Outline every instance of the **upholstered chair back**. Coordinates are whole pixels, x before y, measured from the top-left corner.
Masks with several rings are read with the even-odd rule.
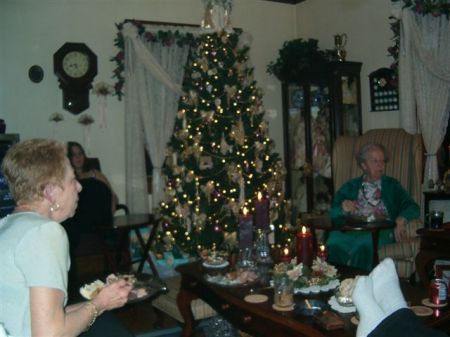
[[[421,189],[423,173],[424,152],[422,138],[420,134],[410,134],[402,129],[392,128],[386,129],[373,129],[368,131],[361,136],[342,136],[337,138],[334,144],[333,151],[333,168],[334,190],[336,191],[345,182],[350,179],[361,175],[362,171],[357,164],[356,159],[356,155],[361,146],[367,143],[378,143],[384,145],[388,152],[389,160],[386,165],[386,175],[396,178],[410,194],[416,202],[420,205],[421,201]]]
[[[388,153],[389,159],[386,165],[386,175],[396,178],[410,194],[417,203],[421,205],[421,189],[423,173],[424,150],[421,135],[417,134],[413,135],[406,132],[402,129],[377,129],[369,130],[361,136],[341,136],[336,139],[333,149],[333,174],[335,191],[347,180],[361,175],[362,171],[358,166],[355,157],[361,146],[367,143],[378,143],[384,145]],[[408,241],[389,244],[379,248],[378,253],[380,261],[388,256],[394,260],[399,277],[408,278],[415,272],[415,257],[418,252],[420,241],[416,230],[424,225],[420,218],[411,221],[407,227]]]

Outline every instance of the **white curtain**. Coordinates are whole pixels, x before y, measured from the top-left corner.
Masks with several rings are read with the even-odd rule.
[[[400,48],[399,63],[399,83],[401,110],[400,114],[401,126],[410,133],[422,132],[426,153],[426,160],[424,176],[425,187],[430,178],[435,182],[439,178],[436,154],[444,138],[449,117],[450,103],[450,21],[443,15],[436,17],[429,15],[422,15],[416,14],[410,9],[402,9],[401,14]]]
[[[148,212],[148,202],[147,179],[145,169],[144,146],[148,151],[153,165],[152,182],[152,205],[154,209],[162,199],[163,187],[161,172],[166,153],[166,146],[173,131],[179,98],[182,93],[181,86],[189,50],[189,45],[179,46],[175,43],[170,46],[164,46],[160,43],[150,43],[140,38],[134,25],[130,23],[125,23],[122,31],[125,43],[125,104],[126,180],[126,199],[131,212]],[[155,34],[160,30],[168,31],[175,30],[185,32],[189,31],[198,33],[199,29],[195,28],[184,28],[153,25],[145,30]]]

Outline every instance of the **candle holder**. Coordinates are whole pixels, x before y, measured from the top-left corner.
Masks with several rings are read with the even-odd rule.
[[[274,305],[280,309],[289,308],[293,307],[294,303],[294,284],[292,280],[284,273],[274,273],[274,283],[273,281],[274,288]]]

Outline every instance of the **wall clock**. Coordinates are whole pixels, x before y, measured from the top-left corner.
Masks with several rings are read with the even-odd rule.
[[[371,111],[380,111],[399,110],[399,104],[398,89],[396,85],[396,79],[395,74],[393,70],[388,68],[381,68],[369,74],[370,87],[371,99]]]
[[[97,75],[97,57],[87,45],[83,43],[77,43],[67,42],[53,54],[54,68],[54,72],[58,78],[60,84],[59,86],[63,92],[63,108],[68,111],[74,114],[78,114],[85,110],[89,107],[89,91],[92,87],[93,78]]]

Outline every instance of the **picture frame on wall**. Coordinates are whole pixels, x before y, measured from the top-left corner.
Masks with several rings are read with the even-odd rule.
[[[395,73],[392,69],[388,68],[381,68],[369,74],[370,87],[371,111],[392,111],[399,110],[399,102],[398,87]]]

